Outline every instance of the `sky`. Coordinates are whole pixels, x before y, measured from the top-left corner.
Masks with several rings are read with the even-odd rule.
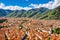
[[[0,0],[0,9],[4,9],[17,10],[22,10],[20,9],[29,10],[35,8],[46,7],[46,8],[53,9],[60,5],[60,0]]]

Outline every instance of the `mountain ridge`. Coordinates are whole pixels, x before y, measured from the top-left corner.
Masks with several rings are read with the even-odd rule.
[[[45,8],[43,7],[34,9],[26,10],[6,10],[0,9],[0,17],[5,17],[3,16],[10,17],[15,17],[15,18],[19,17],[23,17],[26,18],[24,17],[28,18],[41,19],[60,19],[60,13],[59,15],[60,11],[59,13],[60,9],[60,6],[56,7],[58,8],[52,9]]]

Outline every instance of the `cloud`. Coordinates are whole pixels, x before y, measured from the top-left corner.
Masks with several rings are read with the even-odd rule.
[[[28,10],[33,9],[30,7],[24,7],[21,9]]]
[[[58,6],[60,6],[60,0],[54,0],[53,5],[52,3],[52,8],[54,8]]]
[[[3,8],[5,5],[2,3],[0,3],[0,8]]]
[[[14,10],[21,10],[22,8],[23,7],[15,6],[6,6],[4,7],[3,8],[3,9],[7,9]]]
[[[45,7],[51,9],[53,9],[60,5],[60,0],[56,0],[52,1],[47,2],[49,3],[43,4],[30,4],[29,6],[36,8]]]
[[[15,6],[5,6],[5,4],[1,3],[0,4],[0,9],[5,9],[5,10],[9,9],[10,10],[20,10],[24,9],[25,10],[29,10],[33,8],[29,7],[25,7]]]
[[[53,1],[49,1],[48,3],[44,4],[30,4],[29,7],[25,7],[17,6],[7,6],[3,3],[0,3],[0,9],[4,9],[7,10],[5,9],[14,10],[20,10],[24,9],[25,10],[29,10],[33,8],[37,8],[44,7],[51,9],[53,9],[60,5],[60,0],[55,0]],[[29,0],[27,0],[27,1],[28,1]]]
[[[28,5],[31,6],[35,8],[46,7],[47,8],[51,8],[53,2],[51,1],[45,4],[32,4]]]

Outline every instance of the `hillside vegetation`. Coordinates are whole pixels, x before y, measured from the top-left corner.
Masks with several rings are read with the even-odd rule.
[[[50,9],[42,7],[40,8],[33,9],[26,11],[28,10],[6,10],[0,9],[0,17],[10,17],[17,18],[18,17],[23,18],[27,18],[40,19],[46,19],[50,20],[51,19],[60,20],[60,6],[54,9]]]

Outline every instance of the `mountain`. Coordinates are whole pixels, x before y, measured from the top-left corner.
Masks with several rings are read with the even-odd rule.
[[[12,12],[14,11],[8,10],[0,9],[0,17],[6,16],[7,15]]]
[[[59,6],[56,8],[51,10],[46,14],[40,17],[40,19],[51,19],[60,20],[60,6]]]
[[[40,19],[60,19],[60,6],[56,7],[58,8],[52,9],[45,8],[43,7],[39,8],[31,9],[27,11],[28,10],[8,10],[0,9],[0,17],[5,17],[3,16],[8,17],[17,17],[15,18],[20,17],[21,18],[22,17],[27,18]]]
[[[37,18],[41,16],[41,14],[48,12],[49,9],[47,8],[42,7],[40,8],[32,9],[27,11],[25,10],[16,10],[8,15],[10,17],[22,17],[33,18]]]
[[[25,10],[14,10],[13,12],[6,16],[11,17],[20,17],[27,11]]]

